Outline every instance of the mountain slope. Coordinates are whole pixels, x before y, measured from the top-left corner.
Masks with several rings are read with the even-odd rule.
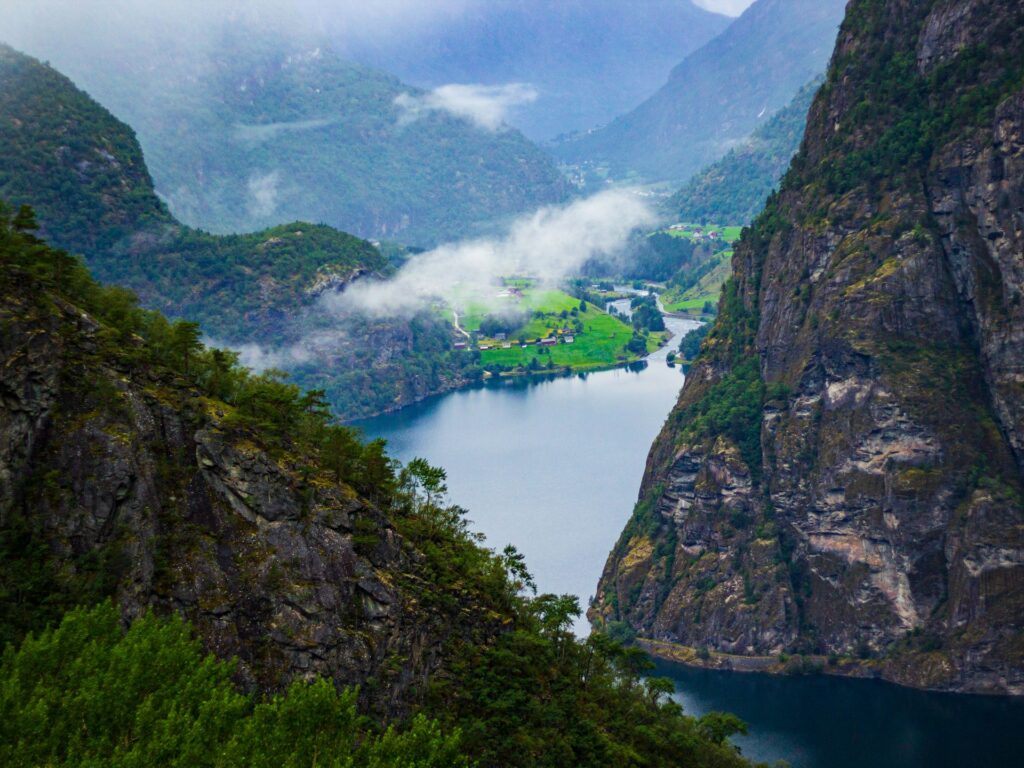
[[[386,274],[391,267],[369,242],[326,226],[298,222],[244,235],[217,236],[179,225],[155,195],[137,142],[129,129],[57,71],[7,47],[0,49],[0,188],[0,193],[13,203],[36,205],[44,237],[55,246],[83,255],[99,279],[132,288],[147,306],[201,323],[204,332],[224,343],[287,347],[324,324],[317,300],[365,274]],[[473,362],[465,355],[453,355],[450,328],[440,320],[425,314],[411,320],[386,320],[357,317],[335,320],[319,345],[320,354],[272,361],[326,390],[338,413],[348,418],[375,413],[464,381],[473,374]]]
[[[733,143],[744,138],[768,116],[786,106],[801,87],[825,69],[846,0],[757,0],[723,33],[683,60],[672,72],[665,86],[643,103],[604,128],[553,148],[559,158],[576,163],[587,161],[609,167],[613,177],[681,181],[724,154]]]
[[[666,203],[666,207],[681,221],[706,223],[711,222],[750,223],[761,210],[768,195],[775,189],[800,145],[812,99],[822,81],[817,79],[802,88],[792,102],[774,115],[722,158],[698,173]]]
[[[451,83],[502,84],[521,81],[536,87],[538,100],[517,109],[511,122],[537,141],[599,125],[630,109],[655,92],[681,58],[703,45],[727,27],[731,19],[703,10],[687,0],[643,0],[626,4],[613,0],[571,0],[553,3],[543,0],[474,2],[432,24],[415,25],[377,37],[352,38],[346,29],[337,31],[338,44],[349,58],[396,73],[401,79],[427,89]]]
[[[346,62],[329,49],[237,25],[209,38],[162,39],[157,33],[154,44],[142,47],[130,40],[113,40],[110,51],[83,47],[53,50],[51,41],[41,41],[31,50],[47,57],[137,132],[158,191],[177,217],[186,224],[217,233],[250,231],[293,219],[323,223],[363,236],[426,245],[478,231],[494,220],[566,199],[568,187],[548,156],[515,130],[489,130],[442,110],[407,111],[394,102],[405,94],[413,103],[424,94],[384,72]]]
[[[484,550],[464,519],[465,511],[445,502],[444,472],[418,460],[402,470],[384,454],[382,442],[360,443],[355,431],[332,424],[318,395],[239,369],[224,352],[202,348],[191,325],[139,310],[121,288],[96,285],[80,263],[35,238],[32,211],[0,208],[0,594],[0,639],[24,643],[0,658],[1,708],[10,714],[0,732],[0,753],[12,764],[131,762],[199,766],[266,763],[268,748],[289,765],[354,764],[350,732],[376,729],[424,711],[456,736],[441,755],[429,748],[439,732],[418,718],[410,725],[422,738],[360,765],[414,765],[605,766],[625,752],[650,765],[732,768],[747,764],[724,740],[737,729],[735,718],[692,719],[639,678],[644,661],[602,636],[581,644],[569,630],[579,611],[575,598],[520,595],[531,579],[518,553]],[[251,712],[228,681],[250,693],[288,692],[288,706],[258,714],[241,750],[225,727]],[[202,660],[182,621],[159,622],[150,614],[186,617],[205,651],[233,664]],[[74,611],[57,634],[38,634],[75,606],[106,600],[117,606]],[[44,735],[30,738],[16,726],[26,723]],[[135,622],[122,643],[118,621]],[[355,719],[356,696],[369,720]]]
[[[175,222],[153,191],[152,182],[133,131],[97,105],[88,95],[74,87],[64,75],[0,43],[0,172],[0,197],[18,203],[32,201],[44,219],[43,233],[66,249],[89,254],[109,251],[132,233],[152,228],[156,231]]]
[[[826,83],[814,101],[802,147],[776,196],[740,241],[717,321],[651,454],[635,513],[607,564],[592,619],[627,621],[647,637],[713,652],[758,656],[763,667],[784,652],[831,656],[840,671],[878,675],[911,686],[1024,694],[1024,368],[1024,241],[1018,215],[1024,200],[1024,10],[1008,0],[855,0],[849,7]]]
[[[179,225],[156,195],[134,132],[55,70],[8,47],[0,46],[0,139],[0,195],[15,205],[30,204],[37,210],[43,236],[57,247],[85,255],[91,268],[104,281],[121,283],[138,292],[145,302],[171,314],[204,321],[210,332],[237,336],[247,322],[266,332],[274,314],[296,309],[318,275],[342,275],[387,269],[383,257],[365,241],[329,228],[297,223],[248,235],[219,238]]]

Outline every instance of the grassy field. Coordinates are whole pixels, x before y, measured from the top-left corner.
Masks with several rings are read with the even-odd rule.
[[[494,367],[533,369],[566,368],[585,370],[610,367],[639,358],[624,349],[633,335],[632,327],[593,304],[586,303],[586,311],[580,311],[580,300],[560,291],[525,288],[521,299],[514,299],[520,308],[530,314],[526,324],[512,332],[505,341],[482,338],[479,345],[492,347],[481,351],[481,363],[485,368]],[[485,312],[468,311],[461,325],[468,330],[478,328]],[[542,347],[536,343],[540,338],[553,337],[573,336],[572,344],[562,343]],[[651,334],[647,340],[648,351],[655,351],[663,341],[664,334]],[[523,347],[520,338],[533,343]],[[577,330],[575,320],[583,326]],[[502,348],[507,342],[511,348]]]
[[[701,315],[705,303],[709,302],[716,307],[723,285],[730,275],[731,269],[732,249],[718,253],[714,257],[718,262],[714,269],[699,280],[696,285],[684,291],[671,287],[662,294],[661,298],[665,309],[670,312],[685,313],[697,316]]]
[[[718,239],[730,244],[735,242],[739,239],[743,226],[712,224],[703,225],[692,223],[682,223],[678,225],[679,229],[667,229],[662,231],[670,235],[687,239],[698,242],[714,233],[718,234]]]

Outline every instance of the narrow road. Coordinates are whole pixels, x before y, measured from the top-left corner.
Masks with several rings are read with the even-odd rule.
[[[470,334],[465,331],[461,326],[459,322],[459,315],[457,311],[453,309],[453,324],[456,330],[468,340],[472,340]]]

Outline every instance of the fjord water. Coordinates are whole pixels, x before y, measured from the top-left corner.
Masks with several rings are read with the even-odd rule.
[[[783,759],[793,768],[991,768],[1024,765],[1024,702],[1018,698],[925,692],[876,681],[825,676],[787,677],[694,669],[675,664],[659,663],[656,673],[673,679],[677,688],[676,698],[688,713],[699,715],[712,710],[733,712],[749,724],[750,734],[733,739],[747,756],[769,764]]]
[[[512,542],[524,553],[541,591],[576,594],[585,608],[606,559],[634,505],[648,450],[676,399],[683,380],[680,369],[667,367],[665,357],[694,322],[665,318],[676,339],[640,367],[543,380],[512,379],[445,395],[360,424],[368,436],[387,438],[391,453],[403,461],[419,456],[447,469],[451,500],[467,508],[475,530],[485,533],[490,546],[500,548]],[[872,681],[827,677],[797,678],[709,671],[661,663],[658,672],[675,680],[679,698],[688,712],[733,711],[749,723],[751,733],[736,740],[745,754],[759,761],[785,760],[794,768],[963,768],[1024,765],[1024,702],[1009,699],[925,693]],[[588,626],[581,619],[576,630],[585,634]]]
[[[392,455],[403,461],[420,456],[446,469],[451,500],[469,510],[474,529],[485,534],[489,546],[499,549],[511,542],[524,554],[541,591],[576,594],[584,608],[595,587],[606,558],[635,503],[648,450],[677,397],[684,378],[679,368],[666,365],[666,355],[684,333],[700,325],[692,320],[666,318],[675,340],[648,358],[646,363],[623,369],[545,379],[514,378],[441,396],[359,424],[368,437],[385,437]],[[586,633],[585,619],[577,627]]]

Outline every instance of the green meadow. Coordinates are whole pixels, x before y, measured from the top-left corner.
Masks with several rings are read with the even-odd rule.
[[[696,241],[715,232],[721,241],[731,244],[738,240],[742,231],[743,227],[734,225],[721,225],[713,223],[706,224],[688,223],[680,223],[681,229],[667,229],[661,231],[670,235]]]
[[[586,310],[582,310],[580,300],[562,291],[537,289],[515,285],[523,291],[523,297],[506,299],[530,317],[525,324],[509,333],[506,340],[480,338],[481,352],[481,363],[484,368],[524,369],[533,370],[567,367],[576,370],[606,368],[639,359],[640,355],[627,351],[626,346],[634,336],[632,327],[594,304],[585,302]],[[468,331],[476,330],[488,312],[486,306],[466,303],[466,316],[460,318],[461,326]],[[647,351],[655,351],[664,340],[664,333],[647,336]],[[557,337],[559,343],[549,346],[539,346],[539,339]],[[563,339],[572,336],[573,343],[564,343]],[[520,341],[532,342],[524,347]]]
[[[669,286],[661,296],[665,311],[695,315],[702,315],[704,306],[708,302],[717,307],[721,290],[731,271],[732,249],[717,253],[712,257],[718,262],[712,270],[693,285],[684,289],[677,286]]]

